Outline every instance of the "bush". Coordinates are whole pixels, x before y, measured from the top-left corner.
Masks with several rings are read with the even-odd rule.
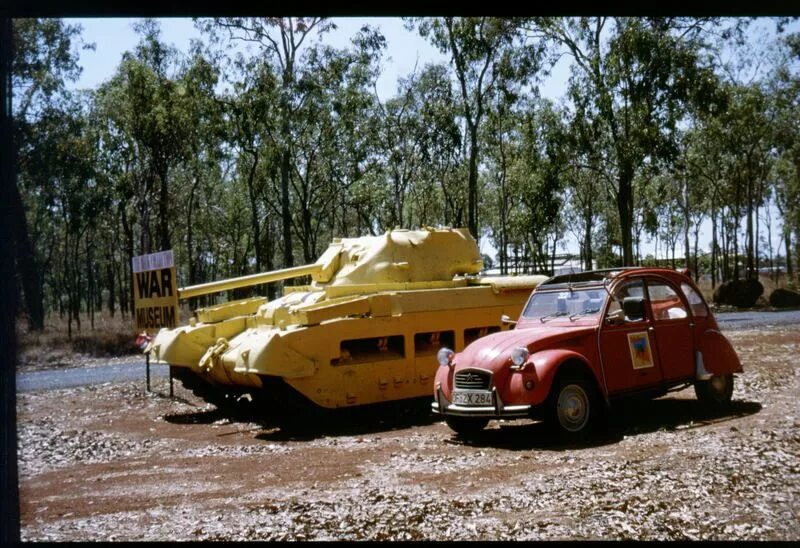
[[[748,308],[754,306],[764,291],[763,285],[758,280],[733,280],[720,284],[713,294],[714,303],[731,305],[741,308]]]
[[[779,288],[770,293],[769,302],[772,306],[777,308],[800,307],[800,293],[783,288]]]

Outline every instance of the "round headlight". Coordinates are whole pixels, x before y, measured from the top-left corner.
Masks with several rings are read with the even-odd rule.
[[[450,366],[451,361],[455,354],[453,350],[443,347],[438,351],[437,356],[438,363],[442,366]]]
[[[511,359],[514,365],[519,366],[525,363],[529,356],[529,352],[527,348],[523,347],[517,347],[512,350],[511,355]]]

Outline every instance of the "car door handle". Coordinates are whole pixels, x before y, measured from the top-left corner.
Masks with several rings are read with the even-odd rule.
[[[649,328],[648,326],[648,331],[650,332],[654,332],[654,327],[650,326]]]

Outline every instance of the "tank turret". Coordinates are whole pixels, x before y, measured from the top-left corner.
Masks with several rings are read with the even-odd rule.
[[[269,392],[272,396],[288,390],[320,407],[333,408],[428,396],[437,365],[436,352],[442,345],[457,351],[479,336],[507,328],[500,316],[516,317],[531,291],[545,276],[480,277],[483,265],[476,241],[466,229],[425,229],[419,230],[392,230],[380,236],[335,239],[314,264],[180,288],[179,299],[304,276],[312,278],[308,286],[285,286],[283,297],[270,301],[262,297],[239,300],[196,310],[188,325],[159,331],[148,349],[155,360],[179,368],[179,377],[187,384],[208,388],[204,393]]]

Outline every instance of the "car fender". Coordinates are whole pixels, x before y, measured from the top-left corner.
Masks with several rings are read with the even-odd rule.
[[[581,354],[575,351],[559,349],[549,349],[532,354],[528,361],[534,364],[536,372],[538,388],[543,391],[545,397],[549,394],[554,380],[562,365],[569,361],[582,363],[591,373],[598,388],[604,396],[603,385],[601,378],[595,368],[590,365],[591,361]]]
[[[743,368],[736,352],[729,340],[718,330],[710,329],[703,332],[699,338],[698,345],[699,354],[696,358],[705,369],[709,373],[716,375],[739,372],[743,372]]]

